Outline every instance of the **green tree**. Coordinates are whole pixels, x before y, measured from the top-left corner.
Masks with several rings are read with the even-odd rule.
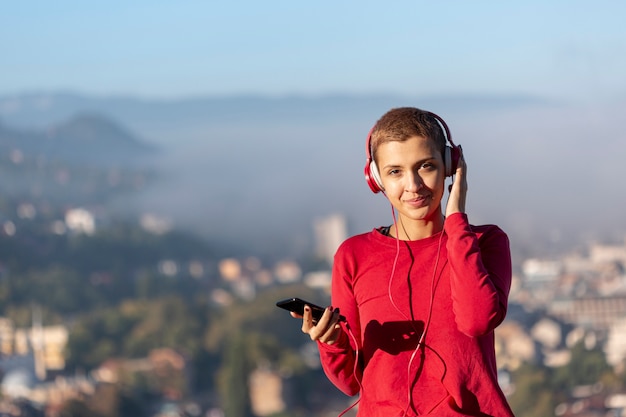
[[[208,352],[222,352],[217,384],[222,404],[231,404],[235,398],[249,398],[248,379],[251,372],[261,365],[287,372],[292,375],[288,384],[293,388],[293,409],[311,410],[320,405],[315,402],[322,397],[326,401],[334,395],[342,395],[326,378],[321,370],[311,370],[305,363],[301,351],[303,345],[311,343],[310,339],[300,331],[300,322],[290,317],[289,313],[275,306],[276,301],[289,297],[295,294],[318,304],[327,304],[327,295],[312,290],[301,285],[295,285],[269,289],[260,293],[253,301],[236,303],[221,311],[215,312],[205,338],[205,346]]]
[[[509,398],[510,405],[516,417],[546,417],[554,414],[554,410],[557,405],[550,382],[550,375],[547,369],[529,364],[525,364],[513,373],[512,378],[514,382],[514,392]]]
[[[79,318],[71,328],[66,355],[69,367],[91,369],[111,357],[145,357],[152,349],[166,347],[172,348],[190,357],[197,357],[202,349],[202,336],[206,324],[202,319],[205,307],[201,304],[189,303],[178,296],[173,295],[166,298],[149,301],[138,301],[130,300],[123,303],[118,307],[98,310]]]
[[[218,376],[218,388],[223,409],[226,415],[230,417],[251,417],[250,395],[248,387],[248,377],[252,370],[248,358],[247,360],[246,338],[242,335],[234,335],[228,342],[228,348],[226,349],[222,367]]]
[[[590,385],[601,381],[605,375],[613,372],[611,366],[607,363],[605,355],[600,346],[598,345],[591,349],[587,349],[583,341],[581,341],[571,348],[571,358],[569,363],[555,370],[553,381],[553,388],[559,390],[568,392],[574,387],[580,385]]]

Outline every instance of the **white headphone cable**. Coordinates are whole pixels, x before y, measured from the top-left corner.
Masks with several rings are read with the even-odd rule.
[[[412,402],[412,392],[410,380],[412,364],[416,356],[424,342],[425,336],[431,322],[434,300],[434,290],[438,266],[440,257],[441,245],[444,232],[442,227],[438,242],[437,256],[436,256],[431,286],[429,306],[427,319],[417,344],[410,357],[407,367],[407,405],[403,415],[406,416]],[[392,305],[411,325],[416,334],[420,333],[413,323],[413,319],[407,316],[396,304],[393,298],[392,291],[392,284],[399,256],[400,248],[400,242],[395,211],[392,204],[392,215],[394,224],[396,239],[396,252],[388,285],[388,296]]]

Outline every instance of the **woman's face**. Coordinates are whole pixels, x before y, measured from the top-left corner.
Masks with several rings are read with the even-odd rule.
[[[434,141],[420,136],[414,136],[404,141],[392,141],[383,143],[378,146],[376,153],[377,165],[382,183],[387,197],[403,221],[417,221],[430,220],[441,217],[440,204],[444,193],[445,169],[441,153]]]

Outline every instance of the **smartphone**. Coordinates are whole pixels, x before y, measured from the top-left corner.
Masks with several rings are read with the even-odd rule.
[[[294,312],[300,315],[304,315],[304,306],[309,305],[312,311],[312,315],[314,322],[317,322],[322,316],[325,310],[325,308],[319,306],[307,301],[295,297],[277,301],[276,306],[292,312]],[[340,321],[344,321],[346,317],[340,316]]]

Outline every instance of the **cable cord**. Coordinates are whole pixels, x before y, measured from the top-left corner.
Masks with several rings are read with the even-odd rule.
[[[407,405],[402,416],[406,416],[412,404],[412,392],[410,380],[412,364],[417,354],[420,350],[424,343],[425,337],[431,321],[433,310],[435,281],[440,258],[441,247],[444,231],[443,228],[439,236],[437,254],[431,283],[431,287],[428,314],[424,328],[416,346],[412,353],[407,366]],[[392,291],[392,285],[400,253],[400,244],[398,224],[394,207],[391,205],[392,215],[396,238],[396,251],[388,284],[388,296],[390,301],[393,306],[411,325],[416,334],[420,332],[415,326],[412,318],[409,317],[398,307],[393,298]],[[355,358],[353,370],[353,375],[359,386],[359,392],[362,393],[363,386],[357,375],[359,359],[359,350],[357,340],[348,323],[346,322],[345,327],[355,346]],[[337,417],[342,417],[359,403],[361,398],[359,398],[351,405],[340,413]]]
[[[359,393],[362,393],[362,386],[361,382],[358,377],[357,373],[359,360],[359,350],[357,340],[352,331],[347,321],[345,323],[345,327],[354,344],[355,348],[355,357],[353,371],[353,375],[359,386]],[[339,414],[338,417],[342,417],[343,416],[360,402],[360,396],[355,402]]]
[[[434,269],[432,278],[428,314],[426,323],[415,348],[412,353],[407,366],[407,405],[402,416],[406,416],[412,404],[411,370],[413,361],[423,345],[426,334],[431,322],[434,300],[434,290],[437,271],[439,263],[442,239],[444,234],[443,228],[439,235],[437,254],[435,261]],[[396,251],[390,277],[388,283],[388,296],[391,303],[396,310],[403,316],[406,321],[410,323],[417,335],[420,331],[415,327],[413,319],[405,314],[396,304],[393,298],[392,291],[392,285],[399,257],[400,249],[400,242],[395,210],[392,204],[392,215],[396,238]],[[410,241],[410,238],[402,225],[405,233]]]

